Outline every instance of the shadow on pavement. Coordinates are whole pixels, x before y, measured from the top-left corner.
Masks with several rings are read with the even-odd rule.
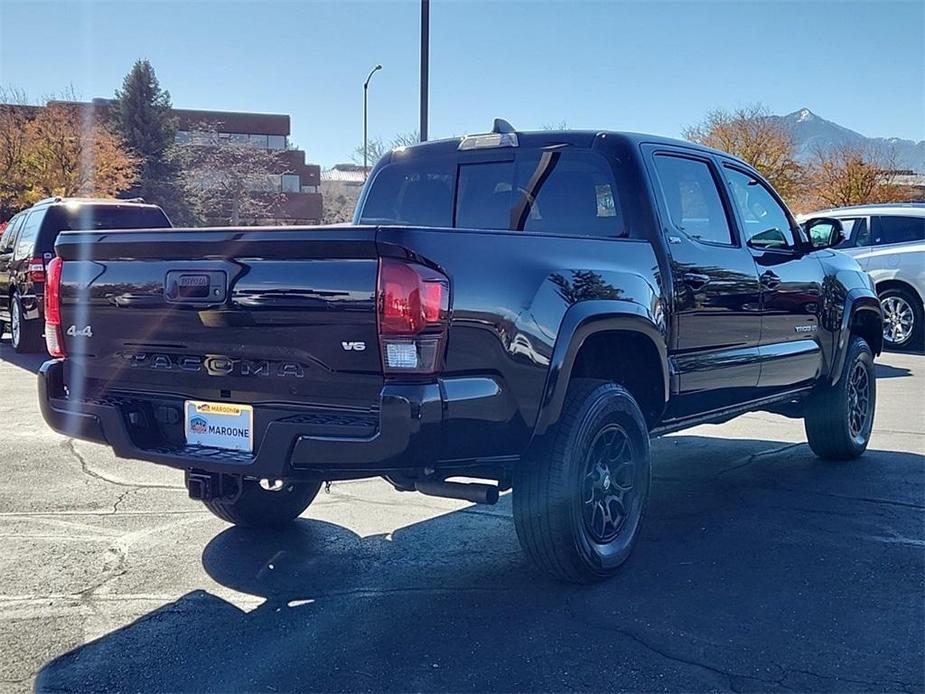
[[[391,534],[361,537],[338,525],[304,518],[282,533],[228,528],[210,541],[201,556],[206,573],[223,586],[267,599],[249,613],[206,591],[196,590],[124,627],[49,662],[37,676],[36,690],[257,691],[594,691],[611,690],[911,691],[923,688],[923,494],[925,472],[921,455],[872,450],[859,461],[831,464],[816,461],[805,445],[676,435],[655,443],[656,479],[642,539],[618,578],[600,585],[580,587],[555,583],[532,571],[519,553],[507,496],[495,507],[472,507],[400,528]]]
[[[17,353],[10,344],[8,336],[5,336],[2,342],[0,342],[0,362],[5,362],[26,370],[37,373],[42,364],[50,358],[47,353],[25,354]]]
[[[875,363],[876,375],[877,379],[885,379],[897,377],[904,377],[912,375],[910,369],[903,367],[897,367],[880,363]]]

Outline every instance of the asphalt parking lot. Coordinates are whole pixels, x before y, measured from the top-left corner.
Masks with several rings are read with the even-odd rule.
[[[230,528],[186,497],[180,472],[115,458],[103,447],[66,439],[47,430],[37,410],[33,372],[42,359],[19,357],[4,343],[0,348],[0,536],[0,689],[14,691],[352,691],[924,691],[925,675],[925,357],[888,354],[879,359],[879,406],[871,448],[859,462],[819,463],[806,446],[801,423],[762,413],[664,438],[655,444],[655,486],[641,542],[618,579],[591,588],[559,585],[533,572],[519,553],[507,496],[494,508],[395,492],[381,480],[334,484],[290,531],[271,533]]]

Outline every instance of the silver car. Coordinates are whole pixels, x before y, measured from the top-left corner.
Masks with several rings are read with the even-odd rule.
[[[844,226],[845,241],[836,248],[854,257],[874,280],[883,308],[885,346],[892,349],[922,349],[925,335],[925,220],[925,203],[894,203],[838,208],[820,211],[800,216],[800,221],[814,217],[837,217]]]

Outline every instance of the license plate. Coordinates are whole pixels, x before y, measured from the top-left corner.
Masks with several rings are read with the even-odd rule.
[[[185,405],[185,432],[187,444],[199,445],[232,450],[252,452],[253,448],[253,408],[249,405],[196,401],[186,400]]]

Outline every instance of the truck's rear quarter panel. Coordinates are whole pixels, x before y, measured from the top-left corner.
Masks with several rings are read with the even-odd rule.
[[[559,333],[565,312],[578,301],[605,300],[613,302],[616,311],[621,301],[637,304],[656,321],[657,305],[663,301],[657,260],[651,244],[642,240],[583,238],[523,233],[424,228],[381,227],[378,237],[382,251],[409,249],[436,265],[452,279],[452,310],[444,377],[489,376],[498,382],[499,395],[465,412],[458,410],[447,417],[446,439],[441,458],[460,458],[520,453],[529,441],[539,412],[556,340],[570,338]]]

